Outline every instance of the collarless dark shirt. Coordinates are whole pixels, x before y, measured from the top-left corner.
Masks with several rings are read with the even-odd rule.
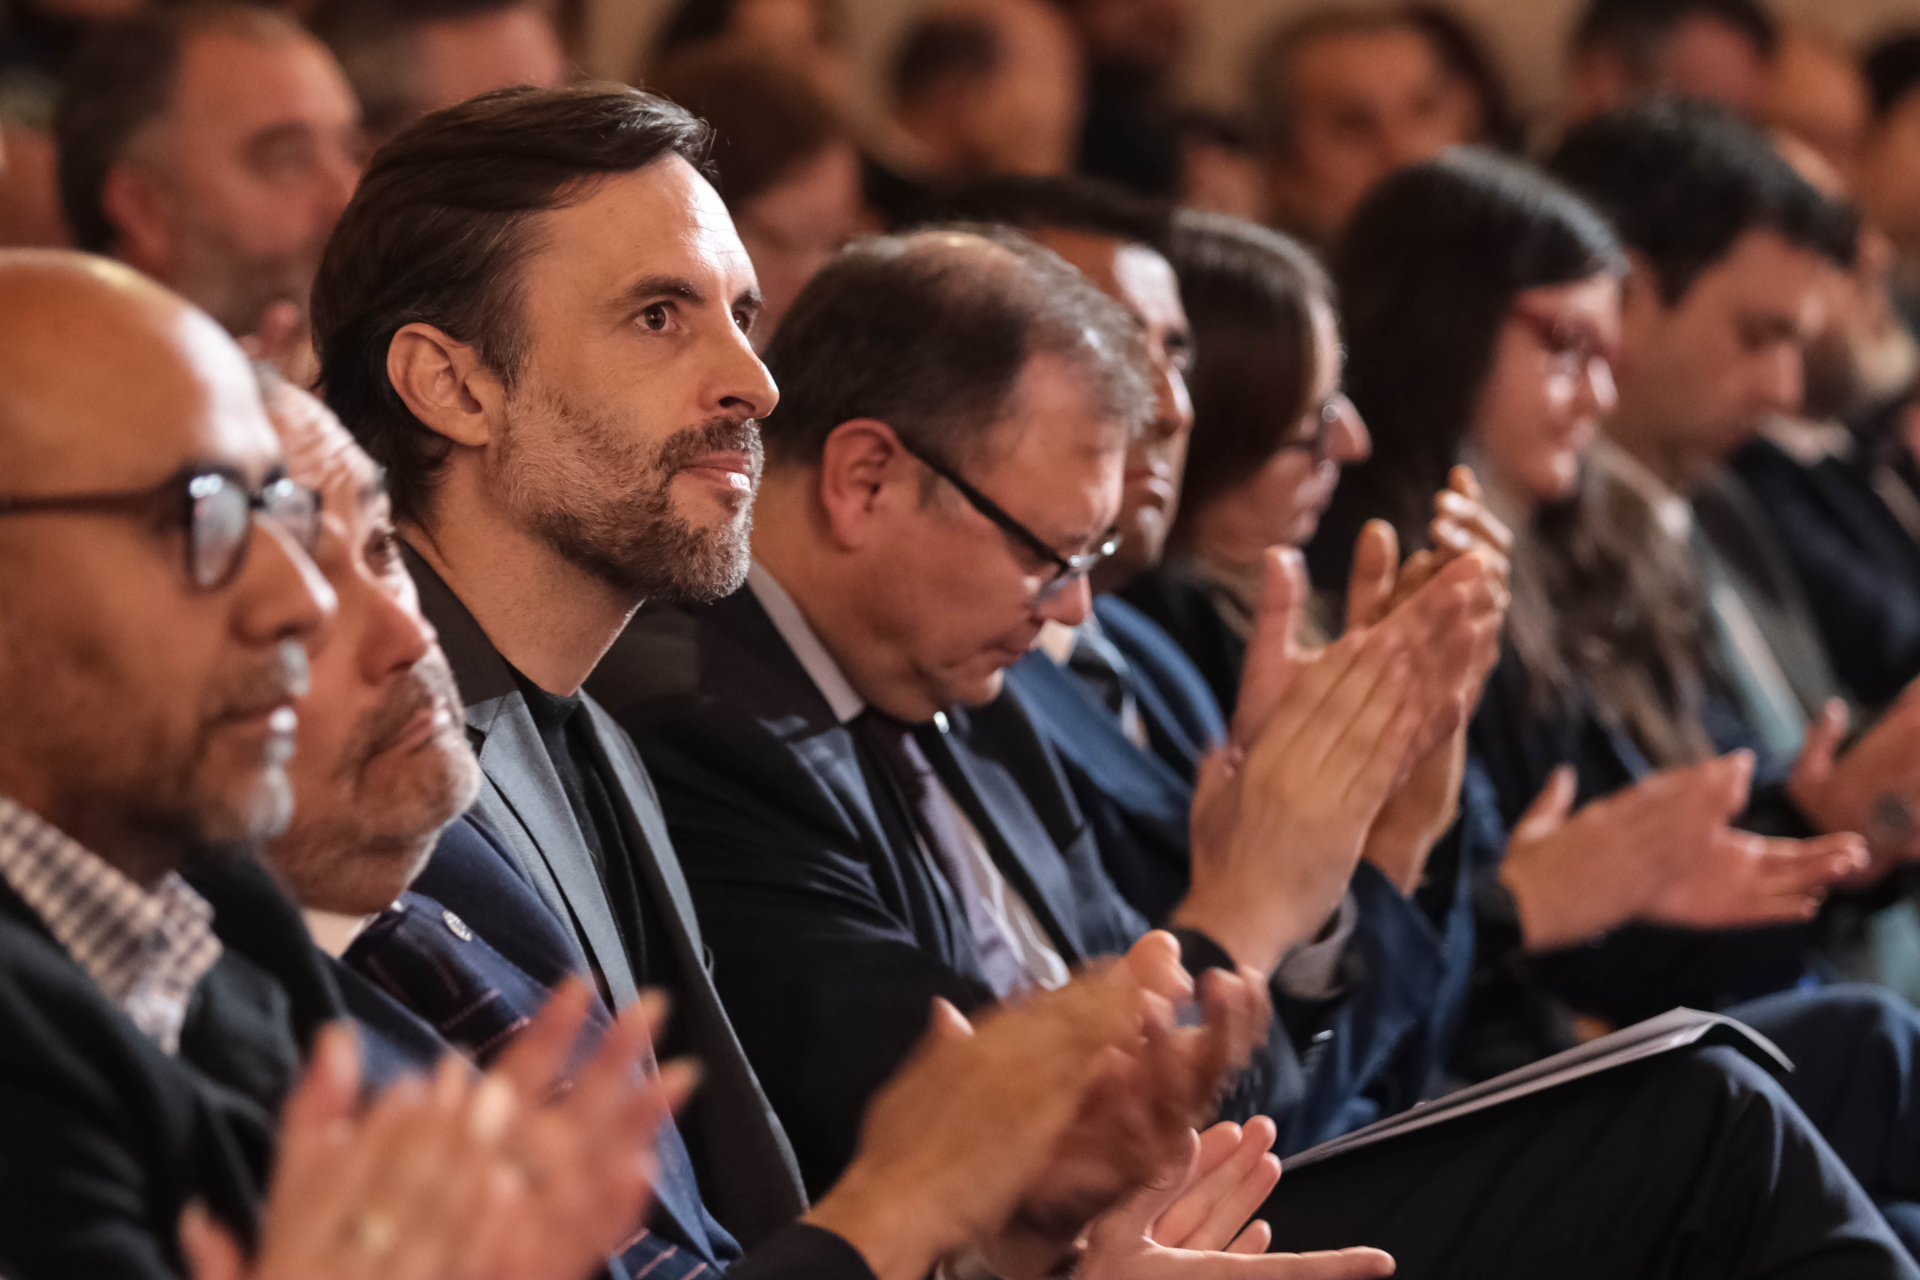
[[[592,722],[580,695],[560,696],[545,690],[516,670],[514,675],[583,836],[592,861],[609,898],[638,986],[657,986],[677,997],[677,974],[657,906],[636,875],[637,861],[613,798],[617,784],[606,776]]]

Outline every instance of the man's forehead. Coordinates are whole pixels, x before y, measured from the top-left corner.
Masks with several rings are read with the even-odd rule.
[[[540,215],[541,246],[536,252],[535,275],[546,275],[595,293],[617,290],[647,275],[720,276],[729,289],[750,288],[754,282],[752,267],[727,211],[714,188],[683,158],[672,154],[641,169],[598,180],[586,198]]]
[[[7,296],[0,290],[0,308],[13,310],[13,324],[0,324],[0,380],[7,437],[0,445],[8,470],[31,481],[16,487],[51,490],[143,488],[189,464],[230,464],[256,480],[278,461],[280,450],[267,423],[251,373],[237,348],[210,318],[182,305],[168,315],[130,299],[117,308],[112,298]]]
[[[321,44],[299,33],[251,33],[217,28],[196,33],[185,46],[170,119],[173,123],[245,133],[282,124],[350,125],[358,110],[343,76]]]

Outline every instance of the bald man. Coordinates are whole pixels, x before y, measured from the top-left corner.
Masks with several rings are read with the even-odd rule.
[[[75,253],[0,252],[0,759],[0,1197],[12,1280],[65,1276],[162,1277],[179,1273],[173,1226],[191,1198],[243,1233],[250,1232],[269,1156],[274,1115],[311,1030],[338,1012],[295,911],[242,850],[285,826],[292,802],[286,768],[308,675],[303,642],[327,621],[336,599],[308,557],[319,522],[315,493],[289,480],[245,358],[215,322],[124,267]]]

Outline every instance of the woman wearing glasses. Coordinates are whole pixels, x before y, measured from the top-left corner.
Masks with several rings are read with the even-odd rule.
[[[1369,456],[1368,430],[1341,390],[1340,336],[1328,277],[1305,250],[1282,234],[1219,215],[1181,214],[1176,223],[1172,257],[1195,340],[1196,362],[1188,378],[1195,419],[1178,506],[1165,560],[1119,593],[1169,631],[1198,665],[1228,715],[1234,707],[1261,584],[1262,556],[1269,546],[1306,544],[1334,493],[1342,469]]]
[[[1420,545],[1427,496],[1458,462],[1471,462],[1515,536],[1507,648],[1474,719],[1470,743],[1514,832],[1505,861],[1479,894],[1481,971],[1454,1067],[1474,1077],[1509,1069],[1572,1043],[1578,1014],[1617,1026],[1683,1003],[1708,1008],[1792,986],[1816,966],[1808,928],[1825,884],[1847,871],[1846,836],[1813,841],[1768,840],[1729,828],[1732,820],[1799,835],[1774,788],[1754,786],[1750,738],[1720,695],[1685,574],[1638,504],[1623,502],[1588,457],[1615,402],[1610,354],[1618,336],[1625,257],[1608,226],[1582,201],[1533,171],[1487,155],[1461,151],[1390,177],[1357,212],[1335,264],[1349,339],[1348,389],[1374,431],[1376,454],[1344,483],[1310,557],[1322,585],[1344,582],[1343,548],[1367,518],[1389,519],[1407,546]]]

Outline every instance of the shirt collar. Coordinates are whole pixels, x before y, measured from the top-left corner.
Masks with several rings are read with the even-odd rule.
[[[168,873],[149,891],[29,810],[0,795],[0,874],[115,1006],[131,1017],[138,1029],[169,1054],[176,1052],[191,990],[220,957],[223,948],[211,928],[213,909],[176,873]]]
[[[858,717],[866,708],[866,703],[825,648],[793,599],[756,559],[750,567],[747,585],[779,633],[826,701],[839,723],[846,724]]]
[[[1851,431],[1843,424],[1792,418],[1776,415],[1763,427],[1762,435],[1803,467],[1812,467],[1827,459],[1850,460],[1854,455],[1857,443]]]

